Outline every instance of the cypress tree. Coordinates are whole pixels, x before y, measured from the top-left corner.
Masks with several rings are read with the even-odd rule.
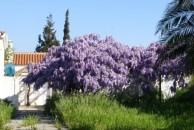
[[[64,44],[65,40],[70,40],[70,38],[69,31],[70,33],[69,28],[69,11],[67,8],[66,15],[66,16],[64,28],[63,32],[64,32],[63,42]]]
[[[60,43],[56,38],[56,32],[53,27],[54,25],[54,23],[52,19],[52,15],[50,14],[47,18],[47,25],[44,27],[43,32],[43,38],[40,34],[38,37],[38,40],[39,44],[37,46],[35,51],[38,52],[46,52],[49,50],[47,49],[53,46],[53,45],[58,46],[60,45]]]

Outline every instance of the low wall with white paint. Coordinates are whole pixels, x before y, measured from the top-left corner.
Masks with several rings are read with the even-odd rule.
[[[52,90],[48,89],[48,85],[46,84],[43,85],[39,90],[35,90],[33,87],[33,83],[31,86],[30,84],[29,100],[29,102],[31,106],[44,105],[46,102],[46,100],[48,96],[51,96],[51,92],[50,91]],[[15,84],[20,85],[15,88],[19,88],[18,93],[18,99],[19,105],[26,105],[27,103],[27,94],[29,87],[28,89],[28,85],[24,84],[21,80],[22,80],[22,78],[18,78],[17,81],[17,83]]]
[[[5,99],[5,98],[12,102],[16,107],[19,105],[26,105],[27,103],[27,96],[28,86],[22,82],[22,76],[15,77],[11,77],[3,76],[4,77],[0,77],[0,82],[1,86],[0,93],[0,99]],[[33,89],[33,85],[30,86],[30,105],[34,106],[43,105],[46,103],[46,100],[48,96],[51,96],[52,90],[47,87],[48,85],[46,84],[37,91]]]
[[[14,86],[15,82],[14,83],[15,78],[14,77],[10,77],[2,76],[0,78],[0,82],[1,86],[0,87],[1,87],[0,92],[0,99],[3,99],[7,98],[7,99],[12,101],[13,103],[13,104],[17,105],[17,93]]]
[[[16,72],[26,67],[26,65],[16,65],[15,68],[15,72]]]
[[[27,103],[27,98],[28,86],[22,82],[22,80],[25,76],[24,74],[23,76],[13,77],[4,76],[0,76],[0,99],[4,99],[6,98],[12,102],[16,107],[19,105],[26,105]],[[38,91],[37,91],[33,89],[33,85],[30,86],[30,92],[29,96],[30,100],[29,101],[32,106],[44,105],[46,102],[47,97],[53,96],[52,95],[52,90],[47,88],[49,87],[48,86],[46,82]],[[173,81],[163,81],[161,85],[164,98],[166,98],[170,97],[174,95],[175,94],[170,91],[170,87],[173,86]],[[135,91],[138,87],[134,86],[136,88],[131,88],[131,91]],[[189,82],[189,79],[191,78],[186,78],[186,82]]]

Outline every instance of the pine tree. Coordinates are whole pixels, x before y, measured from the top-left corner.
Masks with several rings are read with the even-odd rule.
[[[50,14],[47,18],[47,25],[44,27],[43,32],[43,40],[40,34],[38,37],[38,40],[39,44],[37,46],[35,51],[38,52],[46,52],[49,50],[47,49],[53,46],[53,45],[58,46],[60,45],[59,41],[56,38],[55,32],[56,34],[56,32],[53,27],[54,25],[54,23],[52,19],[52,15]]]
[[[64,28],[63,33],[64,31],[63,44],[65,40],[70,40],[70,38],[69,31],[70,33],[69,28],[69,10],[66,11],[66,16]]]

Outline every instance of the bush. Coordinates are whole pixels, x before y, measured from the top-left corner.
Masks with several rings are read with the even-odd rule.
[[[53,93],[53,96],[48,98],[47,97],[46,104],[44,106],[44,113],[47,115],[53,116],[54,112],[56,109],[56,103],[59,101],[60,97],[60,96],[55,93]]]
[[[124,89],[120,91],[118,90],[110,92],[110,96],[112,99],[116,99],[119,103],[127,107],[132,108],[136,107],[140,108],[141,107],[143,109],[149,109],[149,107],[159,106],[157,105],[160,104],[163,100],[163,96],[161,96],[161,100],[162,98],[161,102],[159,98],[159,93],[157,89],[151,89],[153,90],[149,93],[135,93],[131,94],[131,91],[127,88],[125,89]]]
[[[14,109],[14,107],[13,106],[2,101],[0,101],[0,129],[3,129],[3,126],[11,119]]]
[[[40,122],[39,118],[38,117],[29,115],[30,116],[25,117],[24,120],[24,126],[32,126],[32,127]]]
[[[55,116],[59,118],[63,125],[68,126],[66,127],[70,130],[80,130],[84,129],[89,130],[98,130],[98,129],[102,130],[127,129],[155,129],[164,128],[166,122],[163,118],[153,114],[147,114],[141,113],[136,109],[129,109],[121,105],[115,100],[111,99],[107,96],[103,95],[96,93],[98,94],[92,94],[88,95],[84,94],[78,94],[68,95],[61,97],[57,103],[55,104],[56,106]]]

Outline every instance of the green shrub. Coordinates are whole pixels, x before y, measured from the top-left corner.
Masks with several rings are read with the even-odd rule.
[[[56,102],[59,101],[60,97],[60,96],[54,93],[52,97],[50,97],[46,100],[46,104],[44,106],[44,113],[47,115],[53,115],[53,114],[56,109],[55,110],[56,106]]]
[[[52,98],[52,102],[50,108],[52,108],[52,112],[58,122],[57,123],[64,125],[70,130],[80,130],[84,129],[89,130],[96,130],[100,129],[105,130],[113,130],[144,129],[170,129],[175,130],[190,129],[194,129],[194,87],[190,87],[186,89],[179,90],[176,95],[170,98],[165,100],[159,101],[158,93],[157,91],[149,95],[140,95],[132,96],[126,93],[125,95],[112,95],[111,96],[97,93],[95,94],[81,94],[75,93],[59,97],[59,96]]]
[[[23,121],[24,122],[24,126],[32,126],[33,128],[34,125],[39,123],[40,121],[38,117],[32,115],[28,115],[30,116],[25,117]]]
[[[0,129],[3,129],[3,126],[11,119],[13,111],[14,111],[14,107],[13,106],[2,101],[0,101]]]
[[[166,102],[171,103],[177,103],[181,104],[180,103],[184,104],[187,103],[194,104],[194,83],[193,85],[186,88],[183,88],[179,90],[177,90],[175,95],[169,99],[166,100]]]
[[[111,129],[109,130],[120,129],[155,129],[164,128],[166,123],[166,121],[162,118],[164,117],[158,117],[157,115],[151,114],[140,113],[137,109],[130,109],[125,107],[121,105],[115,100],[110,100],[109,96],[105,96],[100,94],[92,94],[88,95],[82,94],[75,94],[72,96],[70,95],[62,97],[59,100],[56,104],[56,110],[54,114],[61,118],[59,119],[61,120],[63,125],[65,125],[71,130],[77,129],[78,130],[86,129],[87,130],[94,129],[99,130]]]

